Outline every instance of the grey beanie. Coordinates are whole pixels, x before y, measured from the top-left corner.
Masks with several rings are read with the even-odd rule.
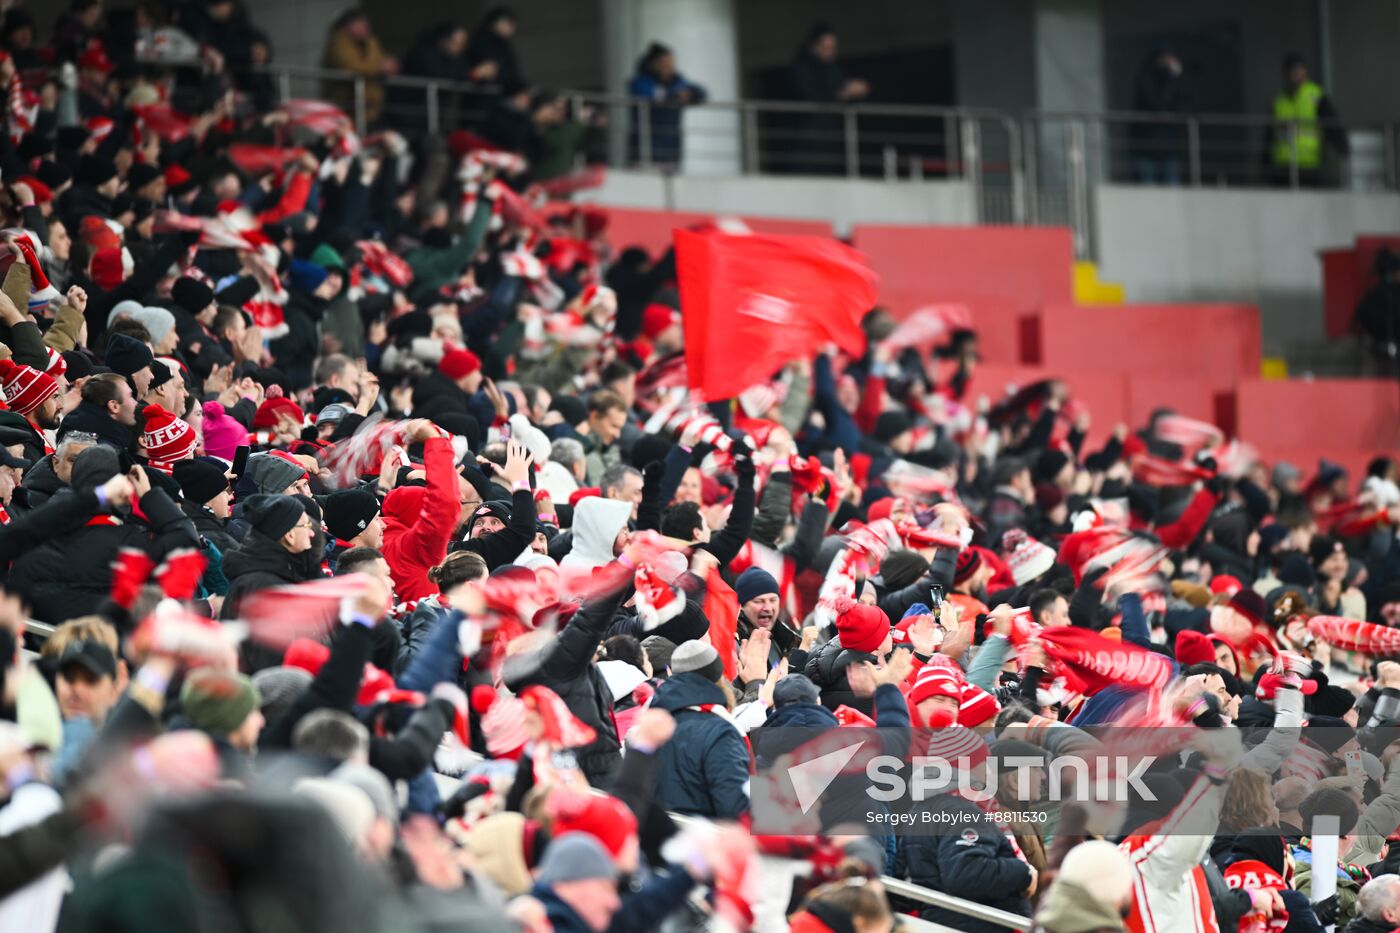
[[[393,789],[385,775],[375,768],[365,764],[346,762],[330,773],[331,779],[355,786],[365,793],[373,803],[377,815],[393,825],[399,825],[399,810]]]
[[[547,885],[562,882],[597,879],[615,879],[618,874],[618,869],[600,842],[593,836],[584,832],[575,831],[562,834],[549,843],[536,877],[538,883]]]
[[[784,677],[774,686],[773,697],[774,709],[796,704],[814,704],[820,702],[820,690],[811,679],[801,673],[793,673]]]
[[[80,453],[73,463],[70,482],[71,487],[80,491],[93,488],[101,485],[120,472],[118,453],[113,447],[100,443]]]
[[[303,467],[282,457],[269,454],[257,454],[248,460],[248,470],[258,492],[269,494],[281,494],[307,472]]]
[[[651,663],[653,670],[658,677],[664,676],[664,671],[669,668],[673,654],[677,647],[674,642],[660,635],[651,635],[641,641],[641,646]]]
[[[723,665],[716,650],[708,641],[690,640],[679,645],[672,654],[670,668],[673,675],[691,672],[700,673],[709,680],[716,681],[723,675]]]
[[[262,669],[251,677],[262,698],[261,711],[267,723],[271,724],[282,718],[292,705],[310,685],[313,679],[311,673],[301,668],[283,665]]]

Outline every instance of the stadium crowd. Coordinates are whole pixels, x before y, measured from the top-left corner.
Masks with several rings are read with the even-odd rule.
[[[1057,380],[1023,387],[983,406],[966,391],[978,360],[976,332],[865,313],[862,353],[817,346],[729,399],[698,405],[687,388],[685,320],[675,256],[609,246],[606,212],[569,201],[580,135],[523,90],[508,11],[488,17],[489,36],[449,29],[404,62],[463,56],[468,77],[499,81],[493,122],[432,140],[390,118],[358,137],[344,113],[323,102],[283,101],[241,67],[271,52],[231,0],[139,5],[129,21],[77,0],[45,46],[20,6],[5,15],[0,367],[0,930],[613,930],[679,928],[884,932],[909,913],[964,931],[1002,927],[885,890],[888,877],[1023,916],[1044,932],[1400,929],[1400,664],[1400,491],[1391,459],[1354,478],[1335,465],[1264,464],[1212,427],[1166,411],[1090,446],[1091,416]],[[898,835],[831,817],[785,834],[754,830],[764,806],[791,816],[764,765],[803,761],[783,729],[819,734],[859,725],[957,761],[993,799],[977,804],[951,787],[920,805],[945,814],[946,833]],[[1046,759],[1108,744],[1102,725],[1159,727],[1179,739],[1146,778],[1153,792],[1105,827],[1091,805],[1048,801],[1042,774],[984,765],[1016,754]],[[1338,837],[1332,896],[1314,898],[1313,820],[1332,818]],[[396,68],[349,13],[334,28],[382,74]],[[193,44],[193,66],[164,62],[175,28]],[[1020,812],[1028,799],[1054,819],[982,820],[987,811]]]

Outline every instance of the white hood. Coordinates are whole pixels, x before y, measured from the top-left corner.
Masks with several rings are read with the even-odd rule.
[[[580,500],[575,509],[572,527],[573,538],[571,552],[561,560],[561,567],[592,568],[605,565],[614,559],[613,546],[618,534],[624,529],[630,519],[632,507],[628,502],[593,496]]]

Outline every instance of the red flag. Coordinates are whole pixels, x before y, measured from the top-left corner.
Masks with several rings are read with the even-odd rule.
[[[299,148],[265,145],[249,143],[231,143],[227,149],[228,158],[245,174],[255,176],[280,171],[299,156],[303,150]]]
[[[709,623],[708,638],[723,662],[725,678],[731,680],[737,675],[736,635],[739,606],[737,594],[723,579],[718,569],[712,569],[707,577],[703,611]]]
[[[1071,627],[1044,628],[1038,636],[1046,651],[1059,667],[1083,682],[1085,695],[1091,695],[1112,684],[1149,689],[1161,688],[1172,676],[1172,663],[1164,656],[1131,644],[1110,640],[1095,632]]]
[[[684,322],[687,370],[691,388],[710,400],[729,399],[755,383],[764,382],[790,359],[808,356],[832,341],[852,355],[863,353],[865,340],[860,321],[876,302],[878,280],[857,252],[835,240],[813,236],[729,235],[713,230],[701,233],[678,229],[674,234]]]

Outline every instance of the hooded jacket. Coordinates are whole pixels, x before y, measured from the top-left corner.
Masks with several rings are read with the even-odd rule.
[[[232,551],[224,555],[222,568],[230,586],[220,612],[220,620],[230,620],[238,617],[242,600],[252,593],[267,588],[304,582],[313,578],[302,555],[289,554],[277,541],[251,529],[243,542]],[[250,674],[265,667],[278,665],[281,660],[279,653],[245,642],[242,652],[243,660]]]
[[[665,809],[683,814],[713,818],[733,819],[750,810],[746,786],[749,779],[749,756],[742,736],[726,714],[692,708],[712,704],[723,711],[726,698],[721,688],[698,672],[687,672],[672,676],[657,689],[652,706],[669,711],[676,719],[675,735],[661,750],[657,790],[658,800]]]
[[[573,536],[571,551],[560,561],[561,567],[592,569],[610,563],[614,558],[614,543],[619,533],[626,528],[631,516],[632,505],[627,502],[602,498],[594,496],[580,501],[575,510],[572,528]]]
[[[427,570],[443,560],[460,512],[456,473],[453,467],[454,455],[450,440],[434,436],[425,441],[423,457],[427,482],[427,487],[407,486],[394,489],[384,500],[382,510],[385,526],[381,550],[389,565],[397,597],[404,601],[422,598],[435,593],[436,589],[427,578]]]

